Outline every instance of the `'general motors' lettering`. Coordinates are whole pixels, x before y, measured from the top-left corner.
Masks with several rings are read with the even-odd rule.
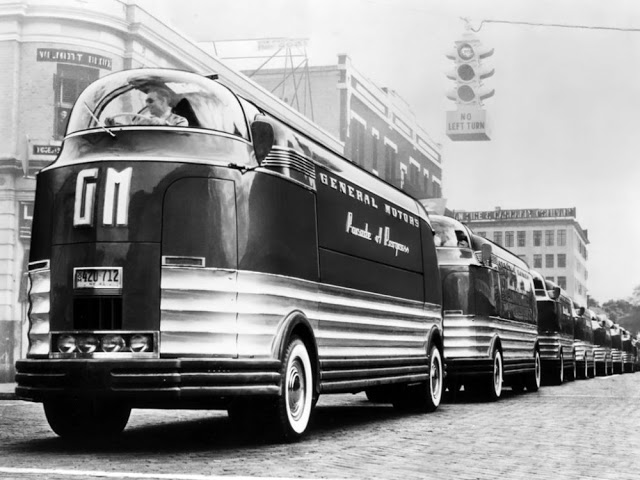
[[[377,209],[378,207],[375,197],[371,196],[348,184],[333,177],[330,177],[324,173],[320,173],[320,178],[322,183],[330,187],[363,203]]]

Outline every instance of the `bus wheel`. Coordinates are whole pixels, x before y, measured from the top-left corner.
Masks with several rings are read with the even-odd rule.
[[[581,379],[586,379],[589,377],[588,360],[587,354],[585,353],[583,361],[584,361],[584,369],[580,376]]]
[[[275,422],[276,432],[279,438],[288,441],[295,441],[302,437],[309,423],[313,402],[313,373],[310,358],[304,342],[298,337],[294,336],[287,347],[282,364],[281,381],[281,393],[275,402],[274,411],[270,415]]]
[[[93,399],[78,400],[74,399],[62,399],[55,401],[44,401],[44,407],[45,415],[52,430],[63,439],[80,441],[106,439],[116,436],[122,432],[126,426],[132,409],[124,404],[116,402],[109,402]]]
[[[527,391],[531,392],[535,392],[539,390],[541,382],[541,363],[540,354],[537,348],[534,353],[534,367],[533,371],[527,374],[525,380],[525,384]]]
[[[495,348],[492,355],[492,361],[493,367],[491,376],[485,388],[487,399],[491,401],[495,401],[499,399],[502,393],[503,373],[503,361],[501,352],[499,349]]]
[[[437,346],[431,344],[429,359],[429,379],[425,382],[415,385],[402,386],[397,391],[393,400],[394,407],[399,410],[406,411],[433,412],[438,408],[442,398],[444,387],[444,371],[441,353]]]
[[[559,367],[555,369],[553,377],[553,383],[556,385],[561,385],[564,381],[564,367],[565,369],[563,352],[561,351],[560,350]]]
[[[575,380],[577,376],[577,367],[576,363],[575,352],[572,356],[571,362],[569,366],[569,371],[567,377],[567,381],[575,381]]]

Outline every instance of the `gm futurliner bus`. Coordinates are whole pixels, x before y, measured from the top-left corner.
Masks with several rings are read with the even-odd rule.
[[[490,400],[497,400],[502,394],[503,381],[516,391],[537,391],[540,386],[541,364],[536,321],[537,316],[536,303],[532,279],[528,266],[524,261],[505,249],[474,233],[460,222],[444,216],[432,215],[431,220],[433,225],[443,287],[444,339],[448,388],[455,393],[463,384],[465,391],[475,391]]]
[[[360,391],[387,385],[396,408],[423,411],[436,410],[442,398],[443,380],[442,295],[432,228],[424,207],[411,198],[239,96],[214,78],[173,70],[143,69],[118,72],[99,79],[81,94],[74,107],[59,158],[38,174],[29,267],[29,346],[27,358],[17,362],[17,394],[24,399],[42,403],[51,429],[63,438],[78,439],[119,434],[125,427],[132,408],[226,408],[232,420],[265,420],[280,439],[295,440],[304,434],[319,394]],[[147,124],[151,91],[168,98],[181,125]]]

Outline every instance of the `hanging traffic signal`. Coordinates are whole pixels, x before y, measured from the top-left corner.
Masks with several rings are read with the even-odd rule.
[[[476,106],[483,106],[482,101],[494,95],[495,90],[485,86],[483,80],[493,75],[495,70],[483,63],[483,60],[492,55],[495,50],[483,48],[478,39],[468,34],[463,39],[455,42],[455,49],[446,56],[456,62],[453,70],[447,73],[447,77],[456,81],[456,87],[447,93],[447,97],[459,105]]]

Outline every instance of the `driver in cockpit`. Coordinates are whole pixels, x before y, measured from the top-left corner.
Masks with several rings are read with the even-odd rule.
[[[185,126],[189,125],[187,119],[179,115],[172,113],[171,104],[171,96],[169,92],[163,89],[156,88],[148,91],[145,101],[148,115],[136,114],[130,114],[133,118],[129,125],[156,125]],[[105,119],[105,125],[115,125],[114,117],[109,117]]]

